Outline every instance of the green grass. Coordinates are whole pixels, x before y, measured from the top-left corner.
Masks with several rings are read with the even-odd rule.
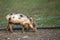
[[[31,15],[34,19],[41,18],[54,17],[60,17],[60,5],[59,7],[60,3],[60,0],[0,0],[0,21],[6,21],[5,16],[9,13],[13,12],[16,13],[22,13],[30,17]],[[60,19],[56,20],[49,20],[51,21],[47,20],[42,21],[40,20],[41,21],[36,21],[38,25],[56,25],[54,24],[60,25]]]

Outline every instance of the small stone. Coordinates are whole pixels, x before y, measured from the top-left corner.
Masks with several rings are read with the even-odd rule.
[[[18,40],[22,39],[20,38],[18,38]]]
[[[11,38],[6,38],[9,39]]]
[[[23,36],[25,37],[21,37],[24,38],[28,38],[30,36]]]
[[[10,38],[5,38],[6,40],[10,40]]]

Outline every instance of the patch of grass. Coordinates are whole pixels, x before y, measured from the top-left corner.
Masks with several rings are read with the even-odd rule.
[[[2,21],[6,21],[5,17],[7,14],[12,12],[17,13],[22,13],[30,17],[31,16],[35,19],[42,17],[42,18],[53,17],[59,17],[60,15],[60,5],[59,7],[60,3],[60,0],[0,0],[0,20]],[[46,20],[42,22],[43,21],[37,21],[37,24],[42,25],[40,24],[46,25],[50,25],[59,24],[60,25],[59,21],[60,22],[59,20],[60,20],[60,19],[57,20],[52,20],[50,21]]]

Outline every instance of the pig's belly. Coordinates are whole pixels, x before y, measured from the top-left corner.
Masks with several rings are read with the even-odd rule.
[[[20,20],[14,19],[16,20],[12,20],[9,22],[16,23],[20,23]]]

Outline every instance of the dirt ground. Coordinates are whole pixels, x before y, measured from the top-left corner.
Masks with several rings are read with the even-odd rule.
[[[14,30],[14,32],[13,33],[7,32],[7,31],[2,29],[1,31],[0,29],[0,40],[60,40],[60,29],[39,29],[35,32],[30,31],[26,32],[26,30],[23,34],[21,31],[22,30]]]

